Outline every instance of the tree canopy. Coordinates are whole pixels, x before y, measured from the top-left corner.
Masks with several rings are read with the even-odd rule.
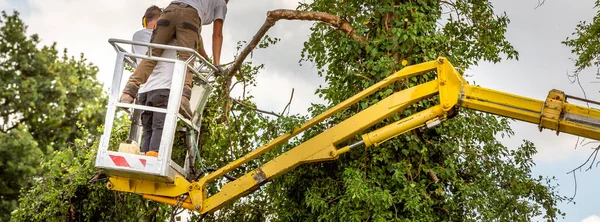
[[[209,221],[366,221],[529,221],[535,218],[556,219],[562,215],[556,204],[563,200],[550,179],[530,175],[536,146],[525,140],[520,147],[507,148],[495,137],[512,135],[508,119],[462,109],[460,115],[431,130],[416,130],[388,141],[376,148],[360,150],[345,154],[337,161],[305,164],[285,174],[253,193],[213,214],[192,217]],[[221,78],[214,82],[216,88],[205,110],[200,137],[201,158],[197,166],[220,167],[313,117],[406,66],[446,56],[462,71],[482,61],[498,62],[504,59],[518,59],[518,53],[504,37],[509,19],[505,14],[495,12],[490,1],[480,0],[437,1],[371,0],[366,1],[352,0],[336,1],[316,0],[311,3],[300,3],[298,11],[327,13],[338,17],[353,29],[342,30],[325,23],[316,22],[302,52],[303,62],[314,63],[328,84],[315,92],[327,101],[325,105],[314,104],[307,115],[272,115],[258,111],[246,89],[254,86],[263,65],[246,62],[231,76],[234,82]],[[2,91],[0,103],[11,104],[0,109],[4,133],[0,133],[0,138],[23,138],[22,142],[0,147],[0,154],[19,145],[27,156],[50,155],[39,168],[37,159],[21,160],[23,166],[11,172],[24,176],[21,184],[4,186],[23,187],[35,174],[39,182],[21,193],[20,204],[12,219],[38,221],[55,220],[165,220],[174,210],[162,204],[142,200],[139,196],[107,191],[104,187],[105,178],[92,167],[105,101],[101,88],[94,78],[97,68],[82,58],[59,57],[55,46],[37,48],[38,36],[25,36],[25,26],[16,13],[11,16],[4,13],[0,26],[0,61],[5,61],[0,69],[1,80],[11,87]],[[429,73],[390,86],[347,110],[310,129],[300,137],[231,173],[234,177],[241,175],[393,93],[435,79],[434,73]],[[415,105],[375,126],[380,127],[435,105],[437,97]],[[231,88],[242,87],[244,92],[239,98],[229,99]],[[220,180],[208,187],[209,195],[217,191],[227,180]],[[258,48],[265,48],[278,41],[266,36]],[[119,124],[128,125],[125,118]],[[15,49],[16,44],[24,45]]]
[[[41,147],[42,151],[55,150],[60,150],[77,138],[83,138],[81,128],[86,128],[92,133],[97,133],[96,126],[102,125],[105,102],[102,86],[96,79],[98,68],[86,60],[82,55],[78,58],[68,57],[66,51],[59,53],[55,45],[47,46],[39,46],[39,36],[35,34],[31,36],[26,35],[26,25],[19,19],[17,11],[10,16],[3,12],[0,22],[0,59],[2,63],[0,70],[0,84],[8,87],[0,89],[1,100],[0,115],[1,130],[5,133],[20,125],[24,125]]]
[[[97,67],[87,62],[82,56],[78,58],[68,57],[66,51],[60,54],[55,45],[47,46],[39,46],[40,38],[36,35],[27,36],[26,31],[27,27],[16,12],[10,15],[3,11],[0,17],[0,85],[5,86],[0,89],[0,220],[6,221],[17,204],[20,190],[28,187],[36,182],[35,177],[46,172],[39,169],[39,164],[47,159],[47,155],[56,150],[66,149],[78,139],[91,139],[90,135],[97,135],[97,128],[103,121],[105,98],[101,84],[96,80]]]
[[[531,176],[532,156],[537,151],[531,142],[526,141],[518,148],[508,149],[494,137],[512,135],[507,119],[461,109],[461,114],[431,131],[417,131],[400,136],[377,147],[343,156],[338,161],[305,165],[273,181],[266,191],[273,202],[277,218],[281,220],[324,220],[361,221],[367,220],[386,221],[394,220],[427,221],[527,221],[540,216],[552,221],[562,215],[556,205],[561,199],[548,179]],[[373,1],[326,1],[316,0],[312,3],[301,4],[299,10],[326,12],[341,17],[355,27],[355,33],[365,41],[361,44],[353,37],[320,23],[313,26],[311,35],[303,51],[304,60],[315,63],[329,85],[316,92],[333,106],[407,65],[432,60],[439,56],[447,56],[454,65],[463,70],[481,60],[498,62],[505,58],[518,58],[518,53],[504,37],[509,19],[505,14],[495,12],[490,1],[471,0],[461,1],[403,1],[395,0]],[[336,123],[395,92],[434,79],[431,73],[392,86],[352,107],[327,124]],[[409,108],[379,125],[390,123],[434,105],[435,98]],[[311,108],[312,117],[323,112],[327,107],[316,105]],[[304,134],[303,139],[308,139],[319,131]],[[433,179],[428,173],[433,171],[439,181]],[[319,130],[327,129],[324,123]]]
[[[575,64],[575,71],[579,72],[586,68],[600,65],[600,40],[598,37],[600,34],[600,11],[599,9],[595,17],[590,21],[582,21],[576,26],[575,30],[570,37],[567,37],[562,43],[571,48],[571,51],[575,56],[574,60]],[[595,3],[595,8],[600,8],[600,1],[596,0]]]

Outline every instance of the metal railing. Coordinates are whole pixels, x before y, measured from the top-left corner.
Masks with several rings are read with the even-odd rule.
[[[189,173],[171,160],[172,146],[178,120],[182,121],[196,131],[200,131],[201,113],[212,88],[208,82],[209,78],[220,70],[198,54],[195,50],[183,47],[117,39],[108,39],[117,53],[117,57],[110,92],[107,111],[105,121],[104,132],[102,136],[96,161],[96,167],[107,170],[109,174],[134,178],[141,176],[147,179],[149,175],[155,175],[149,179],[172,181],[176,175]],[[108,148],[117,108],[133,108],[139,116],[140,110],[145,111],[165,113],[165,121],[158,153],[158,157],[152,157],[109,151]],[[121,91],[121,83],[126,63],[135,69],[137,66],[136,59],[148,59],[160,62],[174,63],[170,92],[166,109],[135,104],[122,103],[118,101]],[[197,77],[194,85],[202,87],[200,99],[191,120],[185,118],[179,114],[179,108],[183,91],[185,76],[188,69]],[[190,53],[190,57],[185,61],[174,58],[167,58],[159,56],[152,56],[151,51],[156,48]],[[134,169],[114,165],[114,155],[120,155],[124,158],[137,158],[144,163],[144,168]],[[138,54],[130,53],[118,44],[134,46],[145,46],[148,50],[148,54]],[[139,142],[139,134],[135,139]],[[136,133],[130,132],[130,137]],[[137,126],[132,125],[132,129]],[[152,166],[147,167],[147,163]]]
[[[130,59],[132,58],[149,59],[157,61],[170,62],[174,62],[178,59],[152,56],[152,48],[158,48],[168,50],[174,50],[178,52],[186,52],[191,53],[190,58],[186,61],[185,61],[188,67],[194,74],[199,75],[202,73],[206,73],[213,74],[219,71],[219,69],[211,63],[209,62],[196,51],[192,49],[183,47],[142,42],[127,40],[117,39],[112,38],[108,41],[113,47],[117,53],[123,52],[127,58],[126,59],[128,64],[135,68],[138,64],[134,61]],[[130,53],[126,50],[117,44],[125,44],[130,45],[143,46],[147,47],[147,54],[140,54]],[[189,62],[196,58],[199,60],[201,65],[196,67],[191,66]],[[204,65],[211,69],[201,69]]]

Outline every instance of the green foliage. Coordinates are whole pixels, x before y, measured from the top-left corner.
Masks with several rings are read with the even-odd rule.
[[[507,119],[462,109],[461,114],[432,130],[416,130],[393,139],[375,148],[355,151],[344,155],[337,161],[304,165],[273,181],[266,190],[273,202],[275,220],[290,221],[528,221],[538,217],[553,220],[563,215],[555,206],[562,199],[549,179],[531,177],[532,155],[536,153],[535,147],[527,140],[519,149],[511,150],[499,143],[495,137],[512,135]],[[351,37],[324,24],[317,24],[312,27],[312,33],[303,50],[303,60],[314,62],[328,85],[316,91],[331,107],[404,67],[404,59],[410,65],[434,59],[438,56],[445,56],[460,69],[465,69],[481,60],[497,62],[504,58],[518,58],[518,54],[504,36],[509,19],[504,14],[496,15],[489,1],[473,0],[447,2],[431,1],[400,1],[396,0],[370,1],[347,0],[343,1],[317,1],[300,5],[299,10],[322,11],[339,16],[351,23],[363,43],[357,42]],[[393,93],[435,79],[435,73],[428,73],[422,76],[405,80],[380,91],[304,134],[299,141],[304,141],[321,132],[329,125],[338,123]],[[374,127],[380,127],[437,104],[437,97],[414,105]],[[322,113],[328,106],[315,105],[310,109],[312,117]],[[433,174],[439,181],[435,182]]]
[[[531,177],[532,155],[536,152],[534,146],[527,141],[516,150],[507,149],[494,138],[498,135],[512,135],[508,120],[464,109],[460,115],[432,130],[417,130],[389,141],[376,148],[354,151],[341,156],[338,161],[307,164],[285,174],[268,185],[215,213],[193,218],[208,221],[360,221],[365,220],[388,221],[527,221],[539,216],[552,220],[560,216],[556,203],[562,200],[548,179]],[[230,110],[224,110],[230,89],[222,89],[223,79],[214,81],[215,90],[204,112],[199,146],[201,158],[197,163],[197,169],[204,167],[222,167],[283,133],[289,132],[299,124],[404,67],[401,61],[413,64],[433,59],[440,55],[450,58],[454,65],[464,69],[482,60],[497,62],[504,58],[517,58],[518,54],[504,38],[508,18],[504,15],[496,15],[489,1],[473,0],[455,1],[451,4],[437,1],[360,0],[330,1],[317,0],[309,4],[301,4],[300,9],[327,12],[340,16],[352,24],[358,36],[364,39],[364,45],[324,24],[316,24],[303,52],[303,59],[315,63],[328,86],[316,92],[330,104],[311,106],[309,116],[288,116],[277,118],[253,110],[252,96],[245,89],[256,85],[256,76],[263,66],[246,63],[235,77],[232,87],[243,87],[243,94],[238,100],[246,106],[233,103]],[[17,17],[3,16],[14,25],[2,27],[3,39],[15,39],[22,43],[23,52],[0,45],[1,57],[16,61],[40,57],[53,63],[38,61],[38,65],[23,72],[19,64],[0,68],[0,78],[7,83],[24,81],[36,88],[12,87],[13,95],[2,90],[3,100],[21,99],[20,94],[31,93],[32,104],[0,109],[0,117],[14,120],[2,129],[8,129],[17,121],[41,117],[43,121],[16,129],[31,133],[31,138],[45,146],[42,150],[60,149],[65,144],[74,143],[61,151],[56,151],[43,163],[36,183],[21,195],[19,206],[12,219],[16,221],[76,220],[105,221],[165,220],[171,210],[165,205],[143,200],[140,196],[107,191],[104,186],[106,178],[98,174],[93,165],[97,145],[85,135],[96,135],[96,117],[105,103],[100,91],[96,94],[93,82],[94,67],[85,64],[85,60],[59,59],[53,45],[36,51],[37,36],[27,38],[24,34],[24,26]],[[308,130],[302,135],[232,172],[232,176],[238,177],[394,92],[434,79],[433,72],[422,77],[409,79],[385,89],[343,112]],[[436,104],[435,98],[411,107],[375,127],[380,127]],[[29,111],[47,107],[54,109],[54,99],[73,109],[58,110],[60,118]],[[85,98],[91,102],[87,107],[94,111],[70,113],[79,109],[60,99],[67,95],[74,100]],[[78,78],[93,79],[88,83],[89,96],[68,78],[77,72]],[[207,187],[209,195],[214,194],[227,180],[219,179]],[[59,70],[72,72],[48,83],[41,80],[46,76],[59,75]],[[128,125],[122,118],[115,127],[116,138],[127,136],[119,127]],[[56,97],[39,100],[40,94],[30,92],[39,88]],[[276,43],[279,39],[267,37],[259,46],[263,48]],[[75,124],[63,129],[54,121],[66,119]],[[37,78],[24,78],[22,73],[34,73]],[[71,64],[59,69],[60,65],[44,67],[57,63]],[[174,146],[175,151],[184,145],[178,141]],[[26,160],[25,165],[34,166],[35,162]],[[433,173],[440,180],[436,183],[432,178]],[[33,148],[37,144],[22,144]],[[447,18],[443,13],[451,10]]]
[[[0,175],[4,178],[0,180],[0,216],[0,220],[7,221],[11,211],[17,206],[17,201],[19,194],[21,188],[26,187],[33,182],[33,176],[38,172],[37,165],[42,161],[44,157],[36,142],[35,142],[30,134],[21,127],[18,127],[5,134],[0,132]]]
[[[76,137],[80,140],[69,140],[71,145],[60,151],[52,151],[48,148],[50,155],[39,171],[44,172],[37,180],[31,188],[24,190],[20,198],[18,210],[14,212],[12,219],[16,221],[43,221],[47,220],[66,221],[78,220],[89,221],[148,221],[165,220],[171,212],[169,205],[143,200],[141,196],[109,191],[105,188],[106,178],[95,170],[94,163],[99,131],[96,127],[81,127],[85,126],[96,126],[102,123],[102,118],[96,123],[95,119],[85,121],[75,118],[79,125]],[[217,91],[212,94],[205,110],[200,137],[200,151],[202,159],[197,162],[197,169],[204,167],[221,167],[245,154],[286,130],[291,130],[291,126],[280,128],[278,124],[296,119],[292,117],[276,119],[239,105],[232,106],[229,118],[223,119],[222,98],[227,92]],[[222,210],[217,215],[208,215],[204,220],[208,221],[263,220],[272,213],[269,198],[265,193],[257,192],[242,202],[238,202]],[[125,115],[115,119],[110,146],[114,150],[127,136],[130,123]],[[263,66],[246,63],[235,80],[241,83],[234,86],[247,88],[256,85],[254,77]],[[175,138],[173,158],[181,165],[185,149],[184,135],[178,132]],[[85,92],[77,91],[78,94],[69,95],[72,99],[85,98],[91,101],[99,101],[100,108],[106,104],[105,99],[101,93],[87,93],[87,97],[82,96]],[[230,173],[236,177],[256,167],[265,160],[262,158]],[[40,53],[39,57],[44,58],[50,54],[42,54],[34,49],[37,42],[37,35],[26,42],[31,45],[31,53]],[[256,106],[250,101],[253,97],[246,91],[239,101],[251,107]],[[280,39],[267,37],[260,45],[261,49],[277,43]],[[77,88],[77,84],[63,84],[58,80],[53,85],[45,88],[38,85],[36,87],[47,91],[57,89],[56,83]],[[214,194],[225,181],[221,180],[209,185],[209,191]],[[24,31],[24,24],[15,16],[11,17],[11,23],[19,23],[19,31]],[[53,141],[60,141],[60,133],[51,132],[47,135]],[[74,70],[92,71],[95,75],[95,66],[86,68],[82,66]],[[42,73],[45,68],[43,63],[32,71]],[[221,89],[222,79],[214,83],[215,89]],[[55,94],[60,95],[70,92],[62,89]],[[63,97],[57,96],[41,102],[47,102]],[[83,65],[83,60],[78,62],[73,65]],[[104,109],[94,108],[103,114]],[[68,119],[66,115],[62,115],[61,120]],[[88,90],[94,90],[94,86],[88,86]],[[11,81],[21,80],[15,77]],[[26,39],[23,33],[21,38]],[[80,90],[74,88],[68,90]]]
[[[265,143],[281,132],[274,119],[256,111],[237,104],[232,104],[228,118],[224,119],[223,102],[223,95],[228,96],[228,92],[224,92],[220,86],[223,82],[220,78],[215,84],[217,89],[210,98],[204,111],[199,146],[202,161],[197,162],[197,168],[206,167],[219,168],[239,158]],[[251,194],[242,201],[238,201],[220,210],[218,214],[206,215],[202,221],[264,221],[267,216],[272,214],[269,195],[259,191]],[[251,87],[256,85],[255,77],[263,65],[254,66],[250,63],[245,63],[242,67],[239,75],[235,77],[234,87]],[[264,157],[246,164],[230,173],[233,177],[238,177],[254,169],[264,162],[267,157]],[[223,178],[210,184],[207,188],[210,195],[216,193],[222,185],[229,182]],[[238,101],[250,107],[257,107],[250,100],[254,97],[245,91]]]
[[[576,73],[586,68],[593,66],[600,66],[600,40],[598,37],[600,34],[600,9],[591,22],[582,21],[576,26],[575,30],[572,34],[573,38],[568,37],[562,43],[571,48],[571,52],[576,56],[575,60]],[[595,8],[600,8],[600,0],[595,1]]]
[[[96,79],[97,68],[81,57],[77,59],[67,57],[66,51],[62,53],[58,52],[55,45],[49,46],[39,46],[39,39],[38,35],[26,36],[26,25],[15,11],[11,16],[2,10],[0,17],[0,85],[4,86],[0,90],[0,161],[0,219],[6,221],[17,204],[20,190],[37,183],[33,176],[45,172],[38,169],[39,162],[45,162],[46,156],[56,150],[61,150],[78,139],[89,139],[91,135],[97,135],[96,127],[100,125],[104,114],[104,105],[106,100],[102,93],[102,86]]]
[[[90,144],[78,139],[73,146],[61,151],[54,151],[50,158],[41,165],[41,171],[45,173],[37,178],[34,186],[24,192],[19,200],[19,207],[13,214],[11,220],[16,221],[157,221],[166,219],[169,211],[166,206],[153,202],[145,200],[139,195],[109,191],[106,187],[107,178],[99,173],[94,165],[98,143]]]
[[[39,47],[39,39],[38,35],[26,36],[26,25],[19,19],[17,11],[10,15],[3,11],[0,20],[0,61],[4,61],[0,64],[0,85],[7,86],[0,89],[0,132],[5,133],[22,124],[31,134],[43,151],[59,150],[76,139],[86,136],[82,134],[81,128],[87,128],[91,133],[96,134],[96,126],[100,125],[103,119],[106,98],[102,94],[102,85],[96,80],[97,68],[93,64],[89,64],[83,56],[77,59],[67,57],[66,50],[60,55],[55,45]]]
[[[507,119],[465,110],[462,114],[434,130],[418,130],[387,142],[380,147],[346,154],[337,161],[307,164],[289,172],[266,186],[214,214],[205,215],[204,220],[213,221],[361,221],[365,220],[388,221],[392,220],[415,221],[522,221],[541,216],[553,220],[562,214],[556,207],[556,203],[562,200],[549,179],[531,177],[532,155],[537,151],[528,140],[516,150],[509,149],[498,142],[494,136],[512,136]],[[316,64],[320,75],[325,77],[329,87],[319,89],[317,93],[328,101],[330,105],[314,105],[308,110],[314,116],[402,68],[402,60],[413,64],[433,59],[440,55],[449,57],[455,66],[465,69],[481,60],[497,62],[504,58],[517,58],[519,53],[503,38],[509,19],[504,15],[495,15],[489,1],[456,1],[454,5],[427,1],[347,1],[317,1],[299,6],[301,10],[322,11],[340,16],[352,24],[357,34],[366,41],[364,45],[324,24],[316,24],[303,52],[303,58]],[[212,98],[205,112],[201,139],[204,164],[211,166],[223,166],[282,133],[288,132],[310,117],[295,116],[273,119],[246,108],[233,104],[230,119],[222,120],[221,96]],[[284,152],[396,91],[432,80],[435,76],[429,73],[420,78],[414,78],[390,87],[316,126],[308,130],[301,136],[233,172],[233,176],[239,176]],[[246,64],[236,80],[246,86],[252,86],[259,68]],[[434,105],[436,101],[432,99],[420,103],[391,118],[378,126],[389,123]],[[219,180],[209,187],[209,196],[227,181]],[[252,107],[251,96],[247,95],[240,100]],[[455,14],[442,18],[442,11],[453,9]],[[433,183],[432,173],[440,180]],[[218,90],[217,95],[225,93]]]

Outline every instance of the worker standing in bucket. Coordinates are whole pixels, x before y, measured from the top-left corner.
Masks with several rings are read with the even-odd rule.
[[[208,57],[203,44],[201,34],[201,26],[213,23],[213,63],[216,67],[220,65],[220,57],[223,38],[222,30],[227,11],[227,6],[228,0],[175,0],[165,9],[156,23],[156,28],[153,30],[150,42],[156,44],[167,44],[171,39],[176,38],[178,46],[194,49],[199,51],[200,55],[207,59]],[[129,79],[121,96],[120,102],[132,104],[137,95],[141,84],[145,84],[158,62],[148,59],[143,59]],[[186,72],[184,85],[179,112],[186,118],[192,118],[189,100],[191,96],[192,82],[192,72],[188,69]],[[152,56],[161,56],[165,49],[152,48]],[[192,55],[188,52],[180,52],[180,59],[185,61]]]
[[[172,80],[172,76],[174,69],[174,64],[170,62],[164,62],[160,61],[155,67],[145,83],[141,85],[137,93],[137,99],[136,103],[140,105],[162,108],[167,108],[170,89]],[[140,152],[150,156],[157,156],[166,115],[165,113],[149,111],[144,110],[141,114],[141,119],[143,131],[142,141],[140,149]],[[158,7],[153,5],[147,9],[142,19],[142,23],[144,28],[136,32],[133,36],[132,40],[138,42],[150,42],[152,33],[161,14],[162,10]],[[146,54],[148,49],[146,46],[132,45],[132,52],[136,54]],[[171,49],[166,49],[161,56],[165,58],[176,58],[176,51]],[[176,40],[171,38],[169,45],[176,45]],[[141,59],[137,59],[139,64]]]

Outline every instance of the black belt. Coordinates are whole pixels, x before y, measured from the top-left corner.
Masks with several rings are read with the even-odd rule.
[[[177,5],[181,6],[185,8],[189,8],[188,7],[192,9],[197,13],[199,12],[193,7],[188,4],[180,2],[171,2],[170,6],[171,5]]]

